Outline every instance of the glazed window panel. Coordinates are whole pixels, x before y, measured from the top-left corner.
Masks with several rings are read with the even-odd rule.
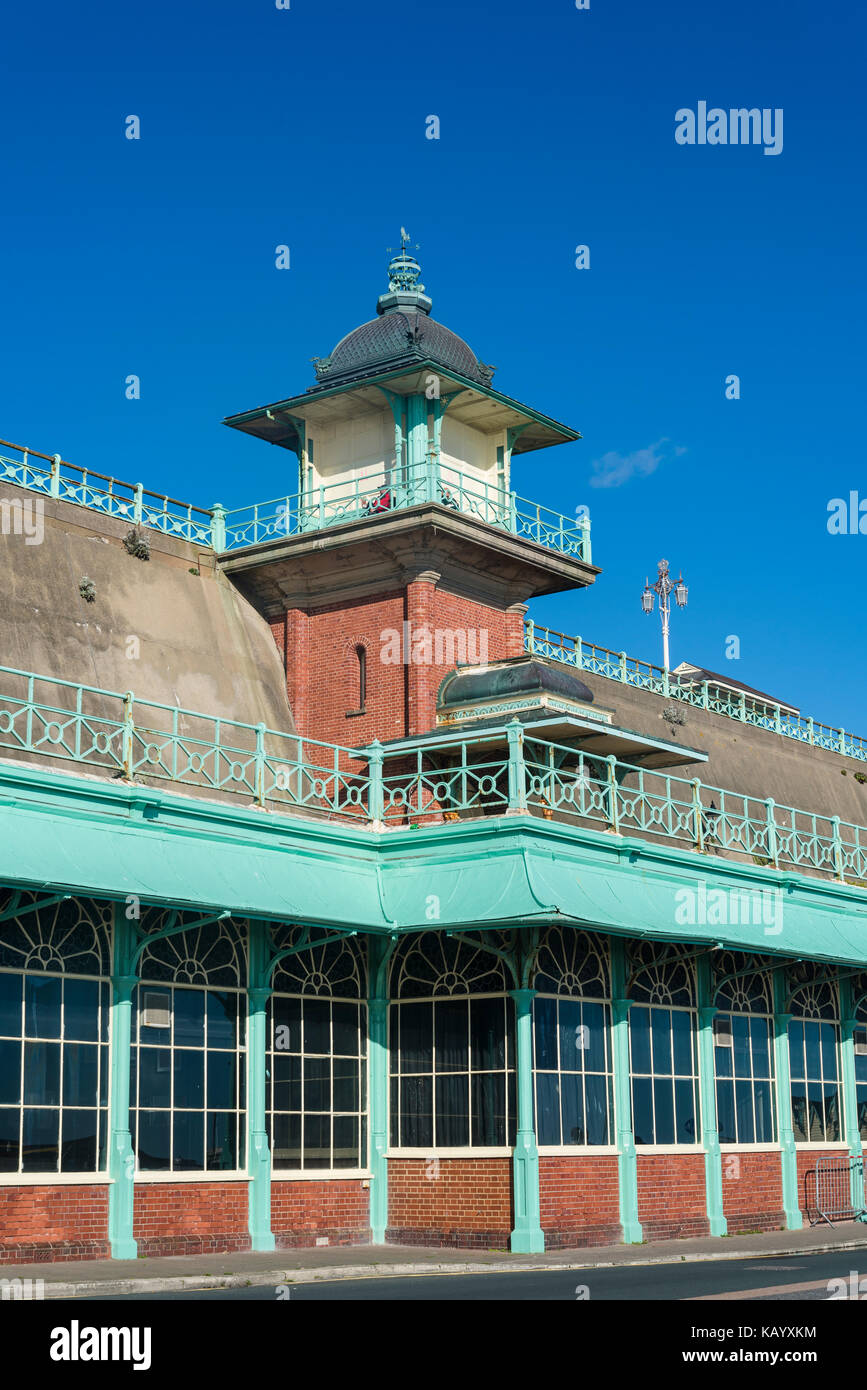
[[[107,1043],[110,996],[108,981],[42,973],[29,973],[0,969],[0,1173],[104,1173],[107,1161],[109,1047]]]
[[[796,1142],[840,1142],[842,1133],[839,1068],[839,1030],[836,1022],[826,1018],[791,1019],[788,1030],[791,1076],[791,1092],[794,1136]]]
[[[514,1066],[514,1012],[512,1000],[501,995],[453,997],[393,1004],[390,1009],[391,1104],[391,1144],[397,1147],[432,1149],[442,1147],[500,1147],[515,1143],[516,1113]]]
[[[755,1014],[721,1014],[715,1017],[715,1064],[718,1132],[721,1143],[774,1143],[776,1134],[772,1090],[772,1027],[770,1018]]]
[[[365,1167],[367,1150],[366,1093],[366,1008],[361,1002],[318,997],[296,997],[273,994],[267,1012],[268,1048],[266,1078],[267,1127],[274,1171],[359,1169]]]
[[[695,1145],[700,1131],[694,1012],[689,1009],[633,1004],[629,1012],[634,1140],[637,1145]]]
[[[130,1092],[130,1126],[139,1172],[236,1171],[245,1167],[246,1058],[245,1037],[245,995],[238,989],[204,989],[194,985],[140,983],[133,998]]]
[[[533,1002],[536,1125],[538,1143],[543,1146],[606,1145],[612,1143],[613,1083],[610,1043],[610,1011],[607,1004],[589,1000],[539,995]]]

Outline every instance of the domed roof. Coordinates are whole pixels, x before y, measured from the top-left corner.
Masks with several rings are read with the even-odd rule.
[[[445,676],[439,688],[437,706],[443,711],[477,701],[498,701],[510,697],[526,697],[551,695],[584,704],[593,704],[593,693],[575,672],[566,667],[533,656],[525,656],[492,663],[486,667],[459,668]]]
[[[318,387],[336,385],[424,361],[431,361],[443,368],[484,385],[490,385],[494,370],[478,360],[466,342],[451,330],[430,318],[431,301],[419,280],[421,271],[417,261],[403,249],[389,264],[389,290],[378,298],[376,318],[357,327],[340,340],[327,359],[314,358]]]

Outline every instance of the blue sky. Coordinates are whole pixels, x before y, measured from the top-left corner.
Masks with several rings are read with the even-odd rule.
[[[378,0],[292,0],[288,11],[267,0],[157,0],[134,6],[49,2],[10,10],[4,18],[2,268],[5,325],[0,392],[0,436],[197,503],[239,505],[285,492],[295,457],[222,427],[222,416],[301,391],[314,380],[310,356],[327,354],[344,332],[371,317],[402,222],[416,242],[434,312],[497,369],[496,386],[581,430],[582,442],[517,458],[512,481],[519,493],[568,514],[590,505],[595,559],[605,572],[593,589],[535,603],[536,621],[659,662],[659,620],[641,615],[638,594],[662,554],[689,580],[690,607],[675,617],[672,656],[724,670],[831,722],[867,735],[862,611],[867,537],[827,534],[828,500],[867,488],[862,441],[865,362],[863,15],[843,0],[735,0],[716,5],[561,0],[393,7]],[[784,109],[783,153],[766,157],[760,147],[677,145],[675,111],[707,106]],[[275,269],[275,246],[290,245],[291,270]],[[141,400],[124,399],[128,374],[141,376]],[[128,114],[141,117],[141,140],[123,137]],[[741,400],[724,399],[728,374],[740,376]],[[576,245],[590,246],[590,270],[575,269]],[[741,661],[726,661],[726,637],[739,636]],[[427,115],[440,117],[440,140],[425,139]]]

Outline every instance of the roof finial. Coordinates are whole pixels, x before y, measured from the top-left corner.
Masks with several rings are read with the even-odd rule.
[[[388,267],[389,287],[387,292],[379,296],[377,307],[378,315],[393,311],[420,311],[428,315],[432,306],[430,298],[425,294],[425,287],[420,281],[421,270],[418,261],[408,250],[411,239],[405,227],[401,226],[400,231],[401,250],[393,255]],[[417,242],[414,249],[420,249]],[[390,253],[393,248],[387,248]]]

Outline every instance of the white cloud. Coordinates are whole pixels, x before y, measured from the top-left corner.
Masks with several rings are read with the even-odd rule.
[[[649,446],[629,454],[622,454],[610,451],[592,463],[592,473],[589,486],[600,488],[620,487],[634,477],[646,477],[655,472],[661,464],[686,452],[685,447],[671,444],[669,438],[662,438]]]

